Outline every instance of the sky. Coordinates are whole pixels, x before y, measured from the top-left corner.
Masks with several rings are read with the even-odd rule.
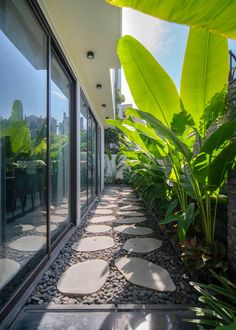
[[[144,45],[164,68],[176,84],[178,91],[180,87],[181,74],[185,50],[189,28],[187,26],[166,22],[153,17],[128,8],[123,8],[122,25],[122,35],[130,34]],[[121,79],[121,91],[126,97],[125,103],[131,104],[135,105],[124,75],[122,70]],[[229,49],[233,50],[236,55],[236,41],[229,41]]]

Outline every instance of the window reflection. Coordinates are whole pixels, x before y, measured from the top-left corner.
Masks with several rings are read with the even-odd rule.
[[[96,122],[90,111],[87,101],[82,93],[80,97],[80,206],[83,211],[86,207],[94,198],[100,190],[101,184],[101,147],[100,143],[101,139],[101,131]]]
[[[70,95],[71,94],[70,87],[71,89],[70,82],[56,57],[52,52],[51,69],[52,74],[51,85],[51,108],[50,149],[51,197],[51,213],[50,217],[51,221],[51,233],[54,240],[69,222],[69,191],[70,187],[69,183],[70,173],[70,152],[69,147],[70,143],[69,139],[70,129],[70,102],[71,104]]]
[[[46,200],[45,196],[46,188],[46,151],[47,147],[46,130],[46,101],[47,69],[46,64],[47,40],[46,36],[23,0],[0,1],[0,70],[1,74],[0,79],[0,181],[1,185],[0,194],[0,283],[0,307],[7,301],[15,290],[35,267],[46,253]]]
[[[80,182],[81,186],[80,193],[80,206],[82,210],[86,207],[87,203],[87,160],[88,142],[87,119],[88,113],[87,106],[81,96],[80,101],[80,110],[81,108],[80,115]]]

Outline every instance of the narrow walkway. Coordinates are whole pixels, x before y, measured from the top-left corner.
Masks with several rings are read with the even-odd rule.
[[[69,310],[89,307],[90,312],[93,307],[103,309],[105,304],[113,304],[112,315],[129,304],[142,305],[154,304],[155,314],[160,306],[159,312],[163,313],[164,304],[167,310],[172,303],[171,310],[179,309],[177,304],[194,305],[197,297],[188,283],[189,279],[185,272],[181,261],[169,241],[163,238],[156,220],[152,218],[144,208],[142,202],[129,187],[119,187],[106,188],[100,199],[86,217],[61,252],[56,260],[45,274],[36,289],[28,300],[29,305],[41,305],[40,310],[44,310],[44,304],[49,305],[49,310],[58,310],[62,313],[63,305],[68,305],[63,312],[67,314]],[[136,327],[131,327],[130,322],[128,327],[97,327],[91,329],[140,329]],[[168,327],[158,327],[158,329],[181,329],[175,324],[176,316]],[[166,311],[162,318],[167,322],[165,315],[169,315]],[[139,311],[143,311],[143,307],[138,307]],[[80,329],[90,329],[90,328],[77,327]],[[28,306],[28,312],[32,306]],[[74,304],[74,309],[70,306]],[[152,329],[148,327],[144,329]]]

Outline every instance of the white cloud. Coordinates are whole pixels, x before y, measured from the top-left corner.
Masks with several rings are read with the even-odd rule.
[[[65,97],[65,96],[61,91],[53,90],[52,93],[53,94],[57,96],[61,99],[65,101],[69,100]]]
[[[168,53],[170,51],[171,45],[173,41],[173,37],[170,32],[169,28],[168,23],[160,20],[156,18],[139,12],[134,10],[125,8],[123,11],[123,20],[122,33],[123,35],[127,34],[131,35],[139,41],[156,57],[159,55]]]

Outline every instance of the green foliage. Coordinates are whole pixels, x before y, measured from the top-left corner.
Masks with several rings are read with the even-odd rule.
[[[209,277],[210,274],[209,269],[215,269],[219,273],[224,274],[228,269],[226,258],[226,249],[223,243],[216,241],[213,242],[211,246],[207,246],[203,244],[199,243],[197,244],[196,238],[194,238],[189,242],[184,243],[184,250],[182,256],[184,263],[190,274],[192,279],[196,280],[200,279],[206,281],[204,282],[209,282],[210,278]]]
[[[116,177],[119,170],[123,167],[124,163],[122,154],[118,154],[116,155],[114,161],[114,165],[112,159],[112,155],[111,151],[108,150],[106,153],[108,159],[110,163],[111,174],[107,176],[105,172],[105,179],[106,183],[112,183],[112,184],[116,183]]]
[[[205,305],[203,308],[199,307],[194,307],[190,308],[195,314],[195,318],[191,320],[185,320],[203,326],[207,325],[209,329],[222,329],[228,330],[235,329],[236,323],[236,285],[223,276],[218,276],[215,272],[211,270],[212,275],[214,280],[218,282],[218,284],[208,284],[208,285],[196,283],[191,283],[194,287],[201,295],[198,300]]]
[[[153,181],[165,183],[170,198],[178,198],[179,210],[165,218],[164,223],[175,221],[178,225],[178,233],[180,241],[185,241],[189,228],[193,225],[195,220],[201,223],[205,245],[213,244],[217,209],[217,200],[219,196],[220,190],[226,179],[228,171],[235,166],[236,147],[235,142],[230,142],[235,128],[234,122],[219,125],[220,116],[225,112],[226,87],[228,72],[228,57],[227,42],[221,37],[208,32],[191,29],[189,35],[186,51],[181,82],[181,99],[170,77],[151,55],[140,43],[130,36],[122,37],[118,44],[118,54],[126,75],[126,78],[135,101],[140,110],[132,109],[126,109],[127,120],[108,120],[108,123],[118,128],[124,134],[126,141],[126,151],[127,163],[135,173],[143,177],[151,176]],[[215,125],[216,131],[210,136],[207,130],[211,125]],[[217,199],[212,213],[212,198]],[[162,176],[156,174],[159,170]],[[194,211],[198,209],[199,215]]]
[[[167,21],[188,25],[191,27],[197,28],[201,30],[206,29],[212,32],[218,33],[227,38],[236,39],[236,26],[234,18],[234,14],[236,11],[236,2],[229,0],[207,0],[209,1],[201,0],[187,0],[187,1],[171,0],[167,1],[159,0],[106,0],[110,4],[122,7],[129,7],[138,10],[142,12]]]
[[[118,54],[124,70],[127,81],[133,83],[128,83],[135,102],[140,110],[150,113],[163,122],[165,125],[170,126],[170,124],[173,114],[180,111],[180,102],[178,93],[176,87],[171,79],[166,72],[150,53],[136,40],[130,36],[125,36],[118,41]],[[167,94],[170,97],[166,97]]]
[[[119,136],[120,132],[119,129],[115,128],[114,128],[108,127],[110,128],[106,128],[104,132],[105,148],[105,152],[111,151],[113,153],[117,153],[119,150]]]
[[[220,36],[211,33],[207,31],[201,31],[193,29],[190,29],[185,54],[181,80],[180,94],[184,107],[194,120],[196,127],[199,129],[200,121],[204,115],[206,108],[210,104],[213,97],[224,89],[227,82],[229,69],[228,51],[227,40]],[[221,104],[224,110],[224,102],[217,102],[218,108]],[[200,124],[205,126],[205,120]],[[205,127],[203,127],[204,132],[205,134]]]

